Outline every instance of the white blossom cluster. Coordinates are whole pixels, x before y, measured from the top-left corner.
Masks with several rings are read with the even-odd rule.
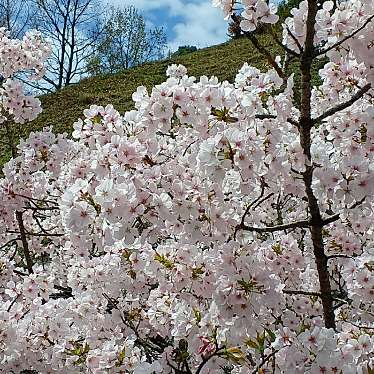
[[[51,127],[32,134],[19,145],[19,155],[6,164],[0,186],[0,360],[4,373],[24,373],[27,369],[39,373],[219,374],[280,373],[370,373],[374,366],[374,110],[372,80],[371,43],[359,47],[357,41],[372,37],[372,25],[346,40],[353,30],[349,25],[332,41],[330,31],[317,33],[315,53],[329,58],[319,73],[321,83],[311,89],[308,130],[303,122],[306,110],[297,103],[295,78],[279,76],[276,65],[265,73],[245,63],[232,83],[219,81],[216,77],[190,77],[184,65],[169,66],[166,81],[150,90],[140,86],[133,95],[135,109],[122,115],[111,106],[90,106],[74,124],[72,136],[53,134]],[[371,1],[354,1],[334,7],[327,1],[316,17],[316,27],[355,11],[355,27],[364,23],[374,11]],[[306,22],[302,3],[288,24],[293,33],[300,29],[298,43],[304,48],[303,30]],[[268,20],[261,10],[261,1],[242,1],[250,20]],[[230,15],[233,1],[213,1]],[[298,51],[293,41],[285,37],[288,49]]]
[[[44,64],[50,53],[50,49],[49,44],[44,41],[40,33],[36,31],[31,31],[26,33],[22,40],[16,39],[11,39],[5,28],[0,28],[0,74],[2,85],[0,89],[0,124],[8,120],[12,120],[16,123],[22,123],[35,119],[41,111],[40,101],[31,95],[26,95],[22,84],[16,79],[16,75],[22,73],[27,75],[30,80],[39,80],[44,75]]]

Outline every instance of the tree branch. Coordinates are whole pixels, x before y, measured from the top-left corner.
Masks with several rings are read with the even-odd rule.
[[[340,217],[341,213],[337,213],[325,219],[323,219],[323,226],[327,225],[336,221],[340,219]],[[366,197],[365,197],[358,201],[357,201],[354,203],[349,207],[347,208],[350,210],[355,208],[360,205],[365,201]]]
[[[270,32],[271,36],[272,36],[276,43],[290,55],[294,56],[295,57],[299,57],[300,55],[300,54],[289,48],[280,41],[276,33],[271,27],[269,28]],[[292,33],[290,32],[288,27],[287,26],[287,30],[293,39],[298,42],[298,41]]]
[[[258,114],[254,116],[256,117],[254,118],[262,120],[267,119],[276,119],[277,117],[276,115],[268,114]],[[291,118],[287,118],[287,122],[288,122],[297,127],[299,126],[299,122]]]
[[[260,369],[273,357],[280,351],[278,350],[273,350],[270,354],[263,358],[261,362],[252,372],[252,374],[256,374],[260,373]]]
[[[323,226],[323,222],[318,202],[312,187],[313,181],[313,166],[306,164],[306,169],[303,175],[303,179],[308,203],[309,213],[311,217],[309,231],[310,229],[314,258],[317,269],[325,327],[335,329],[336,326],[328,262],[325,252],[322,230]],[[312,76],[312,67],[315,50],[314,44],[316,17],[318,10],[318,4],[317,0],[308,0],[308,11],[306,23],[306,37],[303,52],[300,59],[301,81],[301,90],[300,123],[300,143],[303,149],[304,154],[307,160],[311,161],[311,130],[313,126],[313,121],[311,117]]]
[[[374,15],[371,15],[364,23],[361,27],[355,30],[354,32],[347,36],[342,39],[331,46],[323,50],[317,50],[314,55],[316,57],[325,54],[331,50],[336,48],[338,47],[346,41],[353,37],[358,33],[364,29],[374,18]]]
[[[33,274],[33,263],[29,248],[24,225],[23,218],[23,213],[19,211],[16,211],[16,217],[18,224],[20,232],[19,232],[21,239],[23,247],[23,251],[25,258],[26,264],[29,274]]]
[[[286,24],[286,29],[288,33],[295,42],[297,46],[299,49],[300,54],[304,53],[303,52],[303,48],[300,43],[299,41],[289,28]],[[297,53],[296,55],[298,55]]]
[[[311,296],[320,297],[321,295],[321,293],[319,292],[311,292],[299,290],[282,290],[283,293],[290,295],[296,295]]]
[[[334,107],[328,110],[324,113],[316,118],[313,119],[312,122],[313,125],[332,115],[349,107],[352,105],[361,98],[371,89],[371,85],[372,84],[368,83],[352,96],[351,99],[345,102],[341,103]]]
[[[277,63],[268,50],[262,45],[261,44],[253,33],[249,32],[244,32],[244,34],[252,43],[259,52],[265,56],[268,62],[274,69],[282,79],[286,78],[284,73],[282,69]],[[240,20],[238,16],[234,13],[231,17],[233,21],[237,24],[240,24]]]
[[[287,224],[279,225],[275,226],[261,227],[248,226],[244,224],[241,223],[241,224],[237,226],[238,230],[242,230],[246,231],[262,233],[267,233],[286,230],[289,229],[302,228],[306,228],[310,226],[312,221],[308,220],[302,220],[300,221],[292,222]]]
[[[223,349],[223,347],[217,348],[219,347],[217,347],[214,353],[205,358],[203,358],[203,360],[200,364],[195,374],[199,374],[201,373],[203,368],[208,361],[212,358],[216,356],[219,356],[221,352]]]

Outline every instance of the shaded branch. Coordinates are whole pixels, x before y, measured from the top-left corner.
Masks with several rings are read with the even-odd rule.
[[[317,50],[314,55],[315,56],[319,56],[325,54],[333,49],[334,49],[338,47],[346,41],[353,37],[358,33],[364,29],[374,18],[374,14],[368,18],[362,26],[349,35],[345,37],[331,46],[323,50]]]
[[[254,116],[256,117],[254,118],[262,120],[267,119],[276,119],[277,117],[276,115],[268,114],[258,114]],[[297,127],[299,126],[299,122],[291,118],[287,118],[287,122],[288,122]]]
[[[358,328],[366,330],[374,330],[374,326],[360,325],[357,324],[349,321],[346,322],[348,322],[352,325]]]
[[[311,292],[299,290],[282,290],[283,293],[290,295],[298,295],[309,296],[320,297],[321,295],[321,293],[319,292]]]
[[[278,350],[273,350],[270,354],[263,358],[261,362],[252,372],[252,374],[257,374],[259,373],[261,368],[272,358],[280,351]]]
[[[53,293],[49,295],[49,298],[54,299],[58,299],[62,298],[64,299],[68,298],[73,297],[72,288],[70,287],[65,287],[57,285],[54,285],[54,288],[60,292]]]
[[[16,217],[20,231],[16,233],[20,235],[22,243],[24,256],[25,256],[26,266],[30,275],[33,273],[33,263],[29,248],[27,239],[26,235],[27,235],[24,225],[23,218],[23,213],[18,211],[16,213]]]
[[[299,41],[296,37],[291,31],[287,25],[285,24],[286,25],[286,29],[288,33],[295,42],[296,44],[299,49],[300,53],[303,53],[303,48],[300,43]],[[297,56],[301,56],[300,55],[296,53]]]
[[[216,356],[219,356],[224,348],[222,347],[216,347],[216,349],[214,353],[205,358],[203,358],[203,361],[202,361],[197,369],[195,374],[199,374],[201,373],[203,368],[210,359]]]
[[[310,226],[311,224],[310,220],[300,220],[302,221],[291,222],[291,223],[273,226],[263,227],[259,227],[249,226],[241,223],[241,224],[237,226],[238,230],[242,230],[246,231],[262,233],[269,233],[279,231],[283,231],[289,229],[302,228],[306,228]]]
[[[16,244],[19,239],[20,241],[20,237],[19,237],[12,239],[7,242],[4,244],[0,246],[0,250],[1,250],[9,246]]]
[[[345,102],[341,103],[334,107],[326,111],[326,112],[314,119],[312,119],[312,123],[313,125],[332,115],[349,107],[352,105],[361,98],[371,89],[371,85],[372,84],[368,83],[352,96],[351,99]]]
[[[43,237],[60,237],[66,235],[63,233],[58,233],[40,232],[30,232],[26,231],[23,227],[24,234],[26,238],[26,236]],[[6,230],[6,233],[13,234],[21,234],[21,229],[20,231],[10,230]],[[22,240],[22,237],[21,238]]]
[[[253,33],[249,32],[244,32],[244,34],[252,43],[259,52],[265,56],[268,62],[275,70],[281,78],[285,79],[285,75],[282,69],[277,63],[268,50],[262,45],[261,44]],[[240,24],[240,20],[238,16],[239,15],[234,14],[231,17],[232,19],[236,24]]]
[[[344,258],[351,259],[355,257],[351,256],[342,254],[334,254],[332,255],[328,255],[327,258],[328,260],[336,258]]]
[[[305,191],[307,198],[311,224],[309,228],[313,245],[313,253],[317,269],[325,327],[335,329],[336,325],[333,305],[333,301],[329,270],[327,258],[325,253],[323,235],[322,230],[323,226],[323,222],[318,202],[313,190],[313,167],[307,164],[303,177]],[[307,160],[311,161],[311,146],[312,142],[311,137],[311,130],[313,126],[313,121],[311,115],[312,91],[312,67],[315,50],[314,44],[316,19],[318,8],[318,4],[317,0],[308,0],[308,9],[306,23],[306,34],[303,52],[300,59],[301,82],[300,121],[300,143],[303,149],[303,152]]]
[[[270,29],[270,33],[276,43],[290,55],[294,56],[295,57],[299,57],[300,55],[300,54],[291,49],[281,42],[278,37],[276,33],[271,27]],[[292,34],[287,25],[287,30],[293,39],[298,43],[298,41],[293,34]]]
[[[32,202],[38,202],[54,204],[56,206],[59,204],[56,201],[44,199],[39,199],[37,198],[24,195],[23,194],[13,193],[13,196],[17,196],[30,200]]]
[[[340,219],[340,217],[341,213],[337,213],[327,218],[322,220],[323,222],[323,226],[327,225],[336,221]],[[357,201],[349,207],[347,208],[350,210],[355,208],[360,205],[365,201],[366,197],[365,197],[358,201]]]
[[[262,202],[266,200],[271,197],[275,193],[271,193],[263,199],[261,200],[262,195],[248,206],[245,211],[242,217],[240,224],[236,226],[235,233],[240,230],[262,233],[268,233],[287,230],[288,229],[303,228],[307,228],[312,226],[316,224],[321,227],[325,226],[336,221],[340,219],[340,213],[339,213],[324,219],[322,216],[318,222],[314,222],[311,218],[307,219],[280,225],[263,227],[249,226],[245,224],[245,219],[249,212],[252,207],[256,204],[255,208]],[[361,204],[365,199],[364,197],[362,200],[356,202],[347,209],[353,209]]]

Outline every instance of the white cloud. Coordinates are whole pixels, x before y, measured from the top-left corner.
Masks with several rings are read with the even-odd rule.
[[[200,48],[216,44],[221,43],[227,39],[227,24],[224,20],[221,11],[211,6],[211,0],[110,0],[112,4],[124,6],[132,5],[146,13],[166,8],[170,21],[167,26],[173,30],[169,34],[169,45],[172,50],[176,50],[180,45],[194,45]],[[172,17],[177,17],[175,22]]]
[[[185,5],[184,20],[174,26],[175,37],[170,43],[173,48],[174,49],[180,45],[195,45],[199,47],[204,47],[215,44],[221,43],[227,39],[227,24],[219,10],[212,7],[210,1],[199,2],[201,4],[190,3]]]
[[[153,10],[164,7],[166,7],[173,11],[178,13],[183,7],[183,1],[179,0],[108,0],[112,3],[119,6],[127,6],[132,5],[139,9],[146,11]]]

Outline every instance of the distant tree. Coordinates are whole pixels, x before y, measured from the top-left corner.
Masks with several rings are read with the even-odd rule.
[[[302,0],[282,0],[279,5],[278,8],[278,14],[281,20],[283,20],[291,15],[291,13],[290,13],[293,8],[298,8],[298,7]]]
[[[156,27],[151,29],[148,29],[144,18],[135,7],[131,6],[123,8],[110,7],[104,21],[103,32],[96,47],[95,53],[91,58],[88,65],[88,69],[92,75],[103,73],[114,73],[118,71],[139,65],[147,61],[156,60],[162,58],[165,53],[167,39],[163,28]]]
[[[177,51],[172,54],[172,56],[179,56],[183,55],[197,51],[197,47],[195,46],[186,45],[184,46],[179,46]]]
[[[10,37],[15,38],[22,37],[24,33],[30,24],[31,19],[33,18],[33,14],[31,6],[29,0],[0,0],[0,27],[4,27],[10,32]]]
[[[97,0],[33,0],[36,11],[36,15],[33,26],[39,30],[52,41],[52,55],[47,64],[44,80],[53,89],[59,89],[72,83],[83,76],[86,72],[86,62],[92,55],[95,49],[94,45],[100,32],[99,19],[100,17],[99,4]]]

